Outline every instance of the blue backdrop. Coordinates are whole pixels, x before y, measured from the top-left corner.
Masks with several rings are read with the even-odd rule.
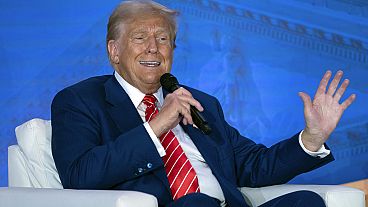
[[[304,90],[312,96],[326,68],[335,72],[339,69],[343,69],[347,78],[352,81],[347,93],[357,93],[357,100],[345,113],[339,125],[328,142],[336,158],[336,161],[313,172],[299,176],[291,182],[301,183],[337,184],[368,178],[368,81],[368,2],[363,0],[201,0],[160,0],[159,2],[180,11],[178,36],[173,69],[180,82],[205,91],[219,98],[228,121],[239,129],[241,133],[259,142],[269,145],[294,134],[304,127],[303,106],[297,93]],[[10,1],[0,0],[0,104],[1,108],[0,131],[0,186],[7,186],[7,147],[16,143],[14,129],[19,124],[36,117],[50,119],[50,103],[56,92],[67,86],[91,76],[112,73],[105,51],[105,33],[108,16],[119,1],[115,0],[104,1],[90,0],[71,1],[21,0]]]

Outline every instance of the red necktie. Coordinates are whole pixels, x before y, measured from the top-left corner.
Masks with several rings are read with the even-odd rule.
[[[160,141],[165,150],[166,154],[163,158],[165,170],[170,184],[170,188],[174,199],[175,200],[187,194],[192,193],[199,192],[199,188],[198,179],[195,171],[189,160],[185,154],[178,140],[173,132],[170,130],[167,132],[160,136]],[[156,105],[155,107],[156,99],[153,95],[146,95],[142,101],[147,107],[145,112],[145,116],[147,123],[156,116],[158,112]]]

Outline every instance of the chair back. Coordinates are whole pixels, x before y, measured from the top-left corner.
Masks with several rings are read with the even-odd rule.
[[[61,189],[63,188],[53,160],[51,149],[51,120],[33,119],[15,128],[16,137],[18,145],[9,146],[8,151],[8,175],[9,187],[23,187],[46,188],[56,188]]]

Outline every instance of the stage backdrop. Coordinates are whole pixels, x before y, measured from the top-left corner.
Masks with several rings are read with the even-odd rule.
[[[357,93],[357,100],[345,113],[340,123],[328,142],[336,159],[333,163],[312,172],[297,177],[291,182],[299,183],[338,184],[368,178],[368,12],[368,2],[364,0],[183,0],[160,0],[159,2],[180,11],[178,36],[173,68],[173,72],[181,83],[197,88],[215,96],[219,99],[224,109],[226,119],[244,135],[269,146],[302,130],[304,125],[302,103],[297,93],[303,90],[313,95],[325,70],[330,69],[335,72],[339,69],[343,69],[346,77],[351,80],[351,85],[346,94]],[[120,1],[79,0],[48,1],[44,0],[0,0],[0,131],[0,186],[7,186],[7,147],[16,143],[14,129],[17,125],[36,117],[50,120],[50,104],[54,95],[63,88],[91,76],[113,73],[107,59],[105,45],[106,24],[110,13]]]

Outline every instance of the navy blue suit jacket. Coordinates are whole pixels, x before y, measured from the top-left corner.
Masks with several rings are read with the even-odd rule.
[[[130,99],[113,75],[91,78],[64,89],[55,96],[52,105],[52,150],[56,166],[64,188],[83,189],[115,189],[140,191],[154,195],[158,200],[160,205],[164,205],[172,201],[169,185],[164,169],[162,160],[143,125],[142,120]],[[298,135],[276,144],[269,148],[255,143],[249,139],[244,137],[226,122],[219,102],[213,97],[197,90],[187,88],[197,100],[201,103],[205,110],[203,114],[214,131],[208,136],[203,134],[197,129],[191,126],[182,126],[203,156],[221,186],[227,203],[231,207],[247,206],[237,187],[246,186],[257,187],[285,183],[297,175],[311,170],[333,160],[332,154],[322,159],[309,156],[303,151],[298,142]]]

